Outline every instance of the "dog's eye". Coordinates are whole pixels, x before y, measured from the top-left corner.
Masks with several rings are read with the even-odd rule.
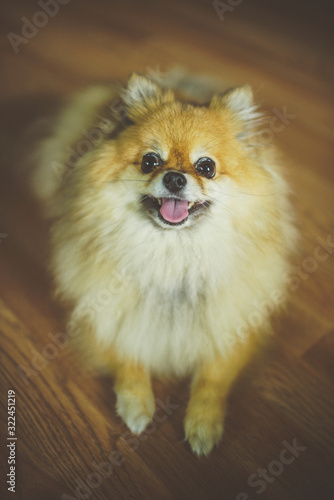
[[[199,175],[203,176],[210,179],[214,177],[216,172],[215,163],[212,159],[205,157],[204,158],[200,158],[196,163],[195,165],[195,169]]]
[[[142,160],[141,167],[142,172],[146,174],[150,173],[156,168],[160,166],[161,166],[162,162],[161,158],[156,154],[154,153],[148,153],[143,156]]]

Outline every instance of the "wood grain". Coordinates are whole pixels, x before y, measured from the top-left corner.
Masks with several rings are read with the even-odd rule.
[[[2,63],[0,117],[0,191],[0,225],[1,447],[1,467],[7,474],[7,390],[16,391],[17,433],[17,494],[9,494],[2,474],[0,487],[1,497],[34,500],[79,498],[78,481],[81,485],[81,498],[112,499],[203,499],[328,500],[334,497],[334,406],[333,402],[334,298],[334,248],[323,242],[334,241],[333,96],[333,44],[330,2],[246,1],[224,3],[230,6],[221,22],[211,1],[84,1],[70,0],[15,54],[6,35],[10,32],[21,34],[24,16],[30,20],[40,8],[35,1],[16,0],[2,7],[0,44]],[[140,439],[132,437],[115,413],[112,380],[106,375],[89,375],[68,346],[64,345],[64,310],[52,301],[52,284],[45,267],[48,251],[48,229],[26,187],[17,181],[18,156],[22,156],[30,140],[25,131],[31,121],[52,109],[62,97],[88,84],[110,80],[124,81],[131,71],[163,71],[180,64],[194,71],[223,78],[230,84],[250,83],[269,114],[286,111],[290,116],[280,131],[268,135],[280,146],[293,192],[301,241],[294,275],[296,279],[288,309],[276,322],[275,335],[267,349],[245,372],[231,394],[223,443],[206,459],[197,459],[183,440],[183,423],[189,390],[189,381],[153,381],[158,407],[157,418]],[[281,463],[282,450],[295,443],[300,447],[289,464]],[[253,484],[260,468],[269,471],[270,482]],[[96,469],[103,462],[105,476]],[[322,244],[321,261],[316,249]],[[165,409],[169,401],[174,409]]]

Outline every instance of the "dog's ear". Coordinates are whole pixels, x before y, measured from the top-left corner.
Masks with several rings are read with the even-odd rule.
[[[210,109],[221,111],[226,117],[226,111],[228,111],[229,115],[232,115],[236,125],[237,135],[238,139],[245,139],[254,136],[254,130],[263,123],[264,118],[262,113],[258,111],[258,106],[254,103],[253,92],[251,86],[245,85],[228,90],[228,91],[223,94],[217,94],[213,96],[210,105]]]
[[[156,82],[144,76],[137,73],[132,73],[127,83],[127,86],[123,93],[123,99],[127,107],[129,118],[135,121],[149,112],[158,106],[165,103],[172,102],[174,99],[174,95],[172,91],[168,90],[162,90]]]

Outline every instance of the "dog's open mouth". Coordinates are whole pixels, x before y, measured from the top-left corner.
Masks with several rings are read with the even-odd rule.
[[[162,221],[170,225],[182,225],[193,213],[206,210],[210,204],[208,201],[190,201],[173,197],[163,198],[156,198],[149,196],[144,196],[142,199],[142,203],[145,209],[151,213],[156,212]]]

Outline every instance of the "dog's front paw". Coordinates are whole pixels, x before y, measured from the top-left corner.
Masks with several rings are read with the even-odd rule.
[[[117,394],[117,404],[116,406],[117,412],[132,433],[139,434],[143,432],[147,426],[152,420],[155,410],[155,406],[153,394],[143,396],[139,396],[130,392]]]
[[[188,410],[185,420],[185,435],[194,453],[195,453],[199,456],[209,454],[214,446],[218,444],[222,436],[223,430],[223,415],[221,409],[219,408],[207,406],[207,407],[200,405],[199,407]]]

